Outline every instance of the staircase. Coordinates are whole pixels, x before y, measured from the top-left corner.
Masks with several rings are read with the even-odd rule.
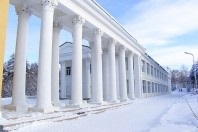
[[[0,132],[6,132],[13,131],[28,125],[31,125],[31,123],[36,122],[60,122],[68,120],[73,120],[82,117],[86,116],[89,114],[99,114],[104,112],[108,110],[112,110],[117,108],[123,106],[131,104],[131,102],[126,102],[124,103],[114,103],[102,105],[97,105],[89,106],[82,108],[61,108],[60,111],[56,111],[52,113],[39,113],[29,112],[23,115],[16,115],[12,117],[8,117],[4,116],[5,120],[1,121],[0,124]]]

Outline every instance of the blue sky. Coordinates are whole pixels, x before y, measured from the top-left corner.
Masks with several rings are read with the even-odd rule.
[[[197,61],[198,55],[198,0],[136,0],[124,0],[126,1],[114,0],[112,3],[112,0],[95,0],[105,9],[116,18],[117,21],[136,38],[139,43],[145,47],[148,54],[152,57],[163,66],[167,66],[173,69],[180,68],[181,65],[186,65],[190,69],[192,62],[192,56],[184,54],[184,51],[190,52],[194,54]]]
[[[181,65],[186,65],[190,69],[192,62],[192,57],[189,55],[185,55],[184,51],[190,52],[194,54],[197,61],[198,55],[198,4],[198,0],[132,0],[123,0],[125,1],[117,0],[95,0],[121,24],[130,34],[136,38],[138,42],[146,48],[146,52],[158,62],[163,66],[167,66],[173,69],[180,68]],[[40,29],[40,19],[39,19],[31,15],[29,26],[29,36],[27,56],[28,61],[33,62],[37,62],[38,58],[39,39]],[[9,15],[9,20],[7,34],[7,42],[5,54],[5,60],[8,60],[10,55],[14,52],[15,48],[16,39],[17,21],[17,17],[13,6],[10,6]],[[61,43],[68,41],[72,41],[71,33],[61,30]]]

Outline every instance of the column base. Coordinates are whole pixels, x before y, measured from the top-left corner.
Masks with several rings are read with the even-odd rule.
[[[91,101],[88,103],[98,105],[103,105],[107,103],[103,101],[102,102],[92,101]]]
[[[120,102],[127,102],[129,100],[127,99],[121,99]]]
[[[83,103],[84,102],[82,102],[78,104],[76,104],[72,103],[71,99],[69,102],[65,104],[65,107],[68,108],[78,108],[82,107]]]
[[[27,112],[28,110],[28,105],[27,104],[19,105],[15,105],[12,104],[4,106],[4,108],[10,110],[10,111],[23,112]]]
[[[73,104],[67,104],[66,103],[65,108],[79,108],[83,105]]]
[[[27,109],[30,111],[36,112],[49,113],[56,111],[59,111],[61,109],[58,107],[49,107],[41,108],[34,107]]]
[[[60,107],[61,103],[59,102],[55,103],[53,103],[51,104],[55,107]]]
[[[130,97],[132,98],[128,98],[131,100],[135,100],[135,97]]]
[[[117,100],[107,100],[108,103],[119,103],[121,101]]]

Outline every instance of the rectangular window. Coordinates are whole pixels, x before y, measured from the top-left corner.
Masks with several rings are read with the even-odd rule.
[[[147,74],[150,74],[150,67],[148,62],[147,65]]]
[[[142,84],[143,88],[143,93],[146,93],[146,81],[144,79],[142,82],[143,86]]]
[[[151,66],[151,74],[153,77],[153,66]]]
[[[155,92],[157,93],[158,92],[157,87],[157,83],[155,83]]]
[[[66,75],[71,75],[71,67],[66,67]]]
[[[142,72],[145,72],[145,62],[146,61],[142,60]]]
[[[157,78],[159,78],[159,70],[157,70]]]
[[[154,93],[154,83],[152,81],[152,93]]]
[[[151,93],[151,88],[150,84],[152,84],[148,81],[147,83],[148,87],[148,93]]]

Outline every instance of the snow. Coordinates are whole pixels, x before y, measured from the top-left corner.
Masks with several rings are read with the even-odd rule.
[[[181,132],[198,132],[197,124],[198,126],[198,120],[193,116],[192,112],[186,102],[186,98],[196,115],[198,115],[198,110],[197,95],[191,95],[184,92],[175,92],[170,95],[165,95],[154,97],[142,99],[138,99],[134,100],[131,104],[122,106],[117,108],[110,109],[102,113],[94,114],[88,113],[88,115],[83,117],[78,118],[73,120],[69,120],[55,123],[49,120],[47,121],[37,121],[31,124],[20,128],[15,132],[41,132],[45,131],[50,132],[66,132],[64,131],[73,132],[122,132]],[[2,101],[6,103],[6,100]]]

